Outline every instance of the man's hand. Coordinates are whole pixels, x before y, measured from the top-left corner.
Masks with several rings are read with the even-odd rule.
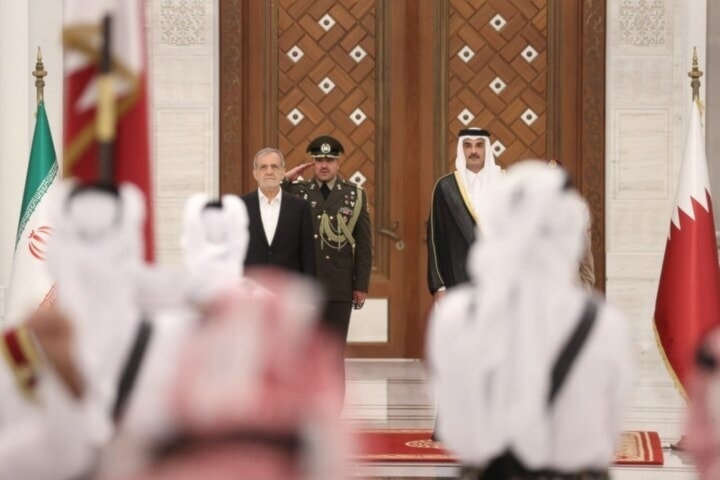
[[[311,162],[307,162],[297,166],[286,172],[285,176],[289,181],[293,181],[297,179],[297,177],[314,164]]]
[[[27,320],[27,326],[33,334],[48,360],[52,365],[58,376],[75,398],[82,398],[84,391],[84,382],[75,364],[73,352],[74,333],[72,325],[65,316],[55,309],[34,312]]]
[[[355,309],[359,309],[363,308],[365,301],[367,297],[367,292],[355,291],[353,291],[353,302],[352,302]]]
[[[441,300],[446,294],[446,290],[444,289],[439,289],[441,290],[437,290],[433,295],[434,301],[437,302]]]

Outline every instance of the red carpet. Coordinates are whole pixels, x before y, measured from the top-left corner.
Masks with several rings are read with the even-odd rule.
[[[363,461],[384,463],[391,462],[416,463],[455,463],[456,459],[453,455],[445,451],[439,443],[430,440],[431,430],[361,430],[356,432],[358,443],[362,452],[354,457],[358,460]],[[641,431],[624,431],[615,453],[614,465],[662,465],[664,461],[660,440],[657,432]]]

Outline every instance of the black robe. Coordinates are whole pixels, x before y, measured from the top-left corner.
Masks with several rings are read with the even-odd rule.
[[[466,267],[468,254],[470,247],[475,240],[476,217],[467,194],[461,186],[457,177],[460,172],[454,172],[439,179],[433,190],[430,217],[428,223],[427,239],[428,253],[428,285],[430,292],[434,294],[440,287],[450,288],[468,281],[468,276]]]

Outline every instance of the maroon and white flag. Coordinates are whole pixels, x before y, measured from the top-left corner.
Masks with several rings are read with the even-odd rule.
[[[147,217],[145,229],[145,257],[152,258],[153,233],[151,167],[146,58],[142,8],[145,3],[138,0],[64,0],[63,36],[65,63],[64,168],[65,177],[75,177],[87,182],[98,181],[98,143],[95,135],[97,108],[100,87],[98,61],[102,44],[102,24],[104,16],[109,15],[112,21],[111,49],[113,94],[115,98],[114,107],[117,119],[116,135],[114,139],[114,165],[113,178],[116,183],[130,182],[139,187],[146,197]]]
[[[684,155],[680,171],[676,202],[672,215],[657,295],[654,320],[658,343],[667,365],[681,393],[685,396],[696,350],[705,334],[712,328],[720,324],[720,275],[713,217],[712,203],[699,107],[697,102],[693,102]]]

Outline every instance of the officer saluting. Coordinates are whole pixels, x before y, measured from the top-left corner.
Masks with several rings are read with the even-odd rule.
[[[371,244],[371,230],[366,192],[362,188],[338,177],[340,155],[344,152],[342,144],[332,136],[320,136],[309,143],[307,151],[314,161],[300,165],[287,172],[287,181],[283,183],[283,189],[309,201],[313,214],[318,278],[324,288],[327,299],[324,321],[327,327],[346,341],[352,307],[361,309],[366,299],[370,279],[372,251]],[[308,180],[296,180],[299,174],[311,166],[315,177]]]

